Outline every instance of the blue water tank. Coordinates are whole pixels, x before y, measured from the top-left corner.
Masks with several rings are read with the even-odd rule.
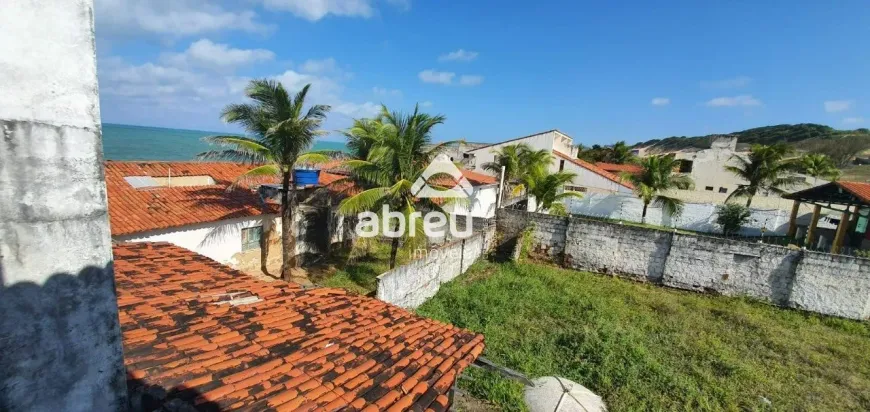
[[[319,181],[320,170],[302,169],[294,169],[294,180],[297,186],[304,186],[317,185]]]

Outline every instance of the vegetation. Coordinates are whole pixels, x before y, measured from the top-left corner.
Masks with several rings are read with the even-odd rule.
[[[815,178],[820,178],[830,180],[835,180],[840,176],[841,172],[835,165],[831,158],[826,155],[817,153],[812,153],[801,156],[799,168],[802,173]]]
[[[865,129],[859,129],[856,133],[850,134],[846,135],[838,139],[822,140],[809,140],[798,143],[795,147],[803,151],[823,154],[829,157],[835,165],[842,168],[852,164],[853,159],[870,148],[870,133]]]
[[[637,158],[632,152],[632,147],[628,145],[625,141],[617,141],[614,145],[603,147],[599,145],[593,145],[589,150],[580,145],[578,152],[578,158],[590,162],[595,163],[602,162],[620,164],[628,164],[637,162]]]
[[[408,224],[403,226],[402,236],[391,238],[390,268],[395,267],[398,250],[403,238],[408,245],[425,238],[422,229],[421,219],[409,219],[408,217],[419,210],[442,210],[440,205],[427,198],[417,198],[412,191],[412,186],[431,162],[450,142],[432,145],[432,129],[446,120],[442,115],[433,116],[420,112],[417,106],[412,114],[392,113],[383,105],[379,118],[365,121],[379,124],[374,126],[380,133],[380,137],[370,145],[366,159],[354,159],[344,163],[352,169],[355,181],[362,182],[364,190],[343,200],[339,206],[339,212],[348,215],[369,211],[379,213],[385,204],[391,211],[400,211],[405,217]],[[397,231],[401,228],[397,220],[392,227]],[[380,216],[382,221],[388,216]],[[441,199],[447,202],[453,199]]]
[[[842,170],[842,174],[840,177],[841,180],[851,181],[866,182],[870,181],[870,165],[861,165],[847,168]]]
[[[546,265],[478,262],[464,275],[442,286],[438,294],[419,308],[418,313],[486,335],[485,356],[498,364],[520,371],[530,377],[559,375],[580,383],[603,397],[610,410],[870,410],[870,324],[782,309],[749,300],[678,291],[610,277],[554,268]],[[522,386],[492,373],[469,369],[470,379],[460,379],[460,386],[478,397],[494,402],[504,410],[522,410]]]
[[[541,172],[546,170],[552,162],[552,156],[548,150],[541,150],[535,151],[530,145],[523,143],[518,144],[507,145],[498,150],[494,151],[494,161],[482,164],[483,169],[499,177],[504,166],[505,182],[521,182],[523,177],[529,174]]]
[[[748,183],[739,187],[729,195],[726,201],[743,197],[747,198],[746,207],[750,208],[753,197],[761,191],[766,191],[780,194],[797,184],[803,182],[802,178],[792,175],[800,167],[796,159],[788,158],[794,150],[785,144],[779,143],[770,146],[758,145],[753,145],[747,158],[737,155],[732,156],[731,161],[738,164],[725,166],[725,169]]]
[[[716,211],[716,222],[722,229],[724,235],[736,234],[742,227],[750,219],[751,213],[748,207],[738,204],[729,203],[717,206]]]
[[[536,212],[548,212],[555,215],[566,216],[567,212],[563,201],[572,198],[583,198],[579,192],[567,191],[564,190],[564,185],[569,184],[576,178],[576,174],[571,172],[563,171],[550,173],[544,168],[532,172],[525,175],[523,179],[523,184],[526,188],[529,195],[534,196],[536,203]]]
[[[319,262],[308,269],[311,281],[319,286],[340,288],[364,295],[374,293],[377,287],[377,277],[388,270],[391,247],[389,243],[377,240],[357,239],[354,245],[333,250]],[[403,264],[410,260],[411,256],[400,249],[397,258],[397,264]]]
[[[675,189],[688,189],[692,187],[693,183],[690,177],[677,174],[673,171],[678,170],[679,162],[674,155],[652,155],[641,159],[638,164],[643,170],[638,174],[626,174],[622,177],[633,184],[635,194],[643,201],[642,222],[645,223],[648,207],[650,203],[663,208],[664,212],[671,216],[680,215],[684,203],[679,199],[667,196],[661,193]]]
[[[296,204],[296,188],[291,182],[293,170],[297,163],[326,160],[325,154],[305,153],[312,145],[315,137],[323,133],[320,128],[330,107],[325,105],[312,105],[305,111],[305,101],[310,84],[294,95],[290,95],[280,82],[264,79],[251,81],[244,92],[253,103],[231,104],[225,107],[221,115],[224,122],[237,124],[254,137],[232,136],[210,136],[203,140],[227,148],[200,154],[201,159],[221,159],[244,162],[259,165],[238,178],[237,182],[250,178],[275,175],[281,179],[282,257],[281,277],[289,281],[291,276],[291,268],[295,266],[294,241],[291,231],[293,219],[292,214]]]
[[[813,124],[798,124],[792,125],[784,124],[782,125],[768,126],[750,129],[732,133],[730,134],[738,137],[740,143],[770,145],[781,143],[791,144],[830,141],[845,141],[847,137],[862,136],[870,136],[870,130],[866,129],[848,130],[837,130],[825,125]],[[662,139],[655,139],[639,143],[635,146],[644,147],[655,145],[656,149],[661,152],[675,151],[690,148],[709,149],[714,135],[688,137],[684,136],[674,136]]]

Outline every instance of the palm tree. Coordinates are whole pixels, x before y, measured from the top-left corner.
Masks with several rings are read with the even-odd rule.
[[[523,143],[518,144],[508,145],[502,147],[498,150],[493,151],[495,156],[493,162],[488,162],[482,165],[483,169],[499,176],[504,167],[504,181],[508,183],[513,182],[520,182],[513,190],[516,193],[521,193],[526,187],[523,177],[538,173],[544,173],[551,163],[553,158],[549,151],[545,150],[534,150],[530,145]]]
[[[802,178],[792,175],[798,168],[797,160],[788,158],[792,151],[791,147],[781,143],[768,146],[756,144],[751,147],[749,156],[745,158],[739,155],[733,155],[731,159],[737,165],[727,165],[725,169],[746,182],[728,196],[727,201],[737,197],[747,197],[746,208],[750,207],[753,197],[761,190],[777,193],[783,193],[788,188],[801,182]]]
[[[347,141],[346,145],[349,151],[349,157],[353,159],[367,159],[370,153],[381,141],[387,130],[387,125],[385,125],[380,117],[373,119],[355,119],[351,127],[341,133],[346,137]]]
[[[683,203],[680,199],[667,196],[661,193],[675,189],[690,189],[694,184],[689,176],[677,174],[673,171],[678,170],[680,163],[672,153],[667,155],[654,155],[643,158],[638,163],[642,170],[635,174],[624,174],[622,177],[633,184],[635,194],[643,201],[642,222],[645,223],[649,203],[662,207],[666,214],[673,216],[681,214]]]
[[[546,211],[556,215],[566,215],[567,212],[563,201],[570,198],[582,198],[582,193],[571,191],[564,191],[563,189],[566,184],[570,184],[577,175],[573,172],[561,171],[554,173],[549,173],[544,169],[540,169],[524,176],[523,180],[529,195],[534,196],[536,203],[536,212],[542,212]]]
[[[800,158],[800,168],[801,172],[816,179],[822,178],[830,180],[836,180],[841,174],[840,170],[836,167],[829,156],[822,154],[815,153],[813,154],[807,154]]]
[[[607,160],[612,163],[619,164],[625,164],[634,163],[636,160],[636,156],[632,153],[631,148],[625,141],[617,141],[608,151]]]
[[[290,182],[296,163],[324,161],[326,156],[316,153],[305,153],[311,146],[315,137],[324,133],[320,128],[331,106],[313,105],[304,111],[305,100],[311,84],[305,86],[292,97],[278,81],[262,79],[251,81],[244,92],[253,103],[231,104],[223,109],[221,116],[225,122],[237,124],[254,137],[226,136],[209,136],[203,140],[228,148],[201,154],[201,158],[230,160],[260,165],[237,177],[236,184],[250,178],[266,176],[280,176],[282,186],[280,204],[281,215],[282,261],[281,273],[283,278],[289,281],[291,276],[291,268],[295,266],[294,240],[292,232],[293,222],[292,214],[296,204],[296,186]]]
[[[371,148],[366,159],[352,160],[345,162],[352,170],[356,180],[364,183],[366,189],[351,197],[344,199],[339,206],[339,212],[349,215],[367,211],[377,212],[384,205],[395,211],[401,211],[406,218],[405,222],[419,224],[419,219],[408,219],[408,217],[419,209],[443,211],[440,205],[427,198],[417,198],[412,191],[413,184],[431,162],[447,146],[455,142],[448,142],[432,145],[432,129],[445,121],[445,116],[420,113],[416,105],[413,114],[392,113],[383,105],[379,119],[384,125],[382,139]],[[391,241],[390,268],[395,268],[397,254],[401,238],[421,235],[421,226],[410,227],[409,223],[401,237],[393,237]],[[393,228],[398,231],[398,221]]]

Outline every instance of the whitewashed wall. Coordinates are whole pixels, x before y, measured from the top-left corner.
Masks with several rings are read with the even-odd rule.
[[[596,173],[578,165],[566,159],[556,156],[551,167],[551,172],[558,172],[564,159],[563,170],[577,174],[571,185],[585,187],[589,193],[632,193],[631,189],[623,185],[617,183]]]
[[[643,203],[634,195],[588,193],[581,199],[569,199],[566,203],[569,213],[636,222],[641,222]],[[677,217],[671,217],[664,213],[661,208],[652,205],[648,208],[646,223],[662,226],[701,232],[719,233],[722,229],[715,223],[716,217],[716,204],[706,203],[685,203],[683,213]],[[741,229],[740,234],[750,236],[760,235],[764,227],[766,235],[785,235],[788,230],[790,212],[779,209],[760,209],[752,208],[750,221]]]
[[[467,152],[475,157],[475,166],[474,171],[487,174],[492,174],[483,169],[483,164],[494,161],[494,153],[503,147],[508,145],[527,144],[536,150],[545,150],[552,151],[559,137],[564,136],[554,131],[543,133],[533,135],[519,139],[504,142]]]
[[[172,228],[148,231],[124,236],[115,236],[115,240],[125,242],[168,242],[195,252],[225,264],[232,266],[238,263],[234,261],[233,257],[242,251],[242,244],[241,229],[250,227],[263,226],[264,236],[273,226],[276,231],[280,231],[280,219],[275,215],[239,218]],[[298,249],[302,245],[296,245]]]
[[[494,184],[493,185],[479,186],[474,187],[474,192],[468,200],[468,205],[453,205],[444,211],[454,214],[485,218],[491,218],[495,216],[497,196],[498,196],[498,186]]]

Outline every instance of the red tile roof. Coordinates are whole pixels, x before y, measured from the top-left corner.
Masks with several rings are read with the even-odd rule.
[[[484,174],[468,170],[461,170],[463,175],[473,186],[494,184],[497,183],[497,178]]]
[[[240,175],[250,170],[253,166],[242,164],[214,162],[157,162],[107,161],[105,168],[111,230],[112,235],[122,235],[167,228],[279,212],[275,205],[262,206],[258,194],[249,189],[252,185],[266,183],[277,183],[277,178],[260,178],[252,180],[236,190],[227,193],[226,188]],[[188,176],[211,176],[217,184],[205,186],[133,188],[124,178],[134,176],[167,177],[171,172],[171,177]],[[328,173],[321,173],[321,180],[338,180],[335,176]]]
[[[578,166],[588,170],[625,187],[630,189],[634,189],[633,185],[629,182],[625,181],[618,176],[584,160],[572,157],[558,151],[554,151],[556,156],[565,159]]]
[[[615,174],[625,172],[634,174],[639,173],[643,170],[640,166],[636,165],[628,164],[618,164],[610,163],[598,162],[594,165],[608,172]]]
[[[844,189],[848,191],[860,199],[864,202],[870,204],[870,183],[857,182],[847,181],[837,181],[833,183],[835,183]]]
[[[283,282],[262,282],[195,253],[167,243],[125,243],[114,246],[116,287],[130,393],[150,392],[153,410],[167,403],[189,403],[205,409],[294,410],[446,410],[448,401],[446,394],[458,375],[479,356],[484,347],[483,336],[419,316],[376,299],[351,294],[339,289],[308,289]],[[225,303],[233,293],[238,300],[248,299],[252,302],[235,306]]]

